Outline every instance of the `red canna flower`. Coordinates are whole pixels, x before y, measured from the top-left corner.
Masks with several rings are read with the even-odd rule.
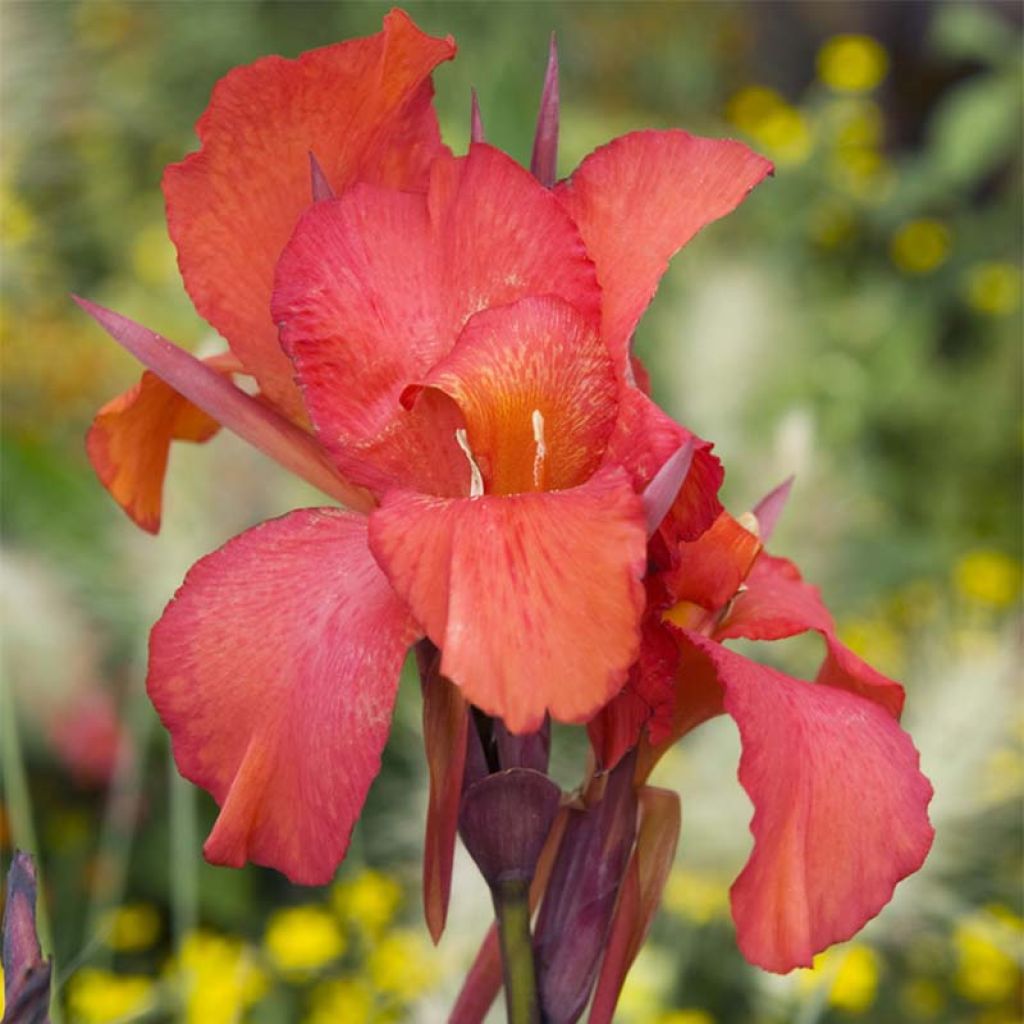
[[[101,412],[90,436],[90,453],[101,478],[139,524],[155,530],[169,438],[206,439],[219,423],[230,427],[350,507],[300,510],[246,532],[195,565],[151,634],[148,686],[183,774],[212,793],[222,809],[204,851],[217,864],[270,864],[300,883],[325,883],[343,856],[386,740],[400,667],[410,644],[425,635],[441,651],[439,671],[470,702],[518,733],[534,731],[546,717],[585,723],[620,690],[640,650],[649,521],[654,516],[661,545],[697,538],[716,517],[721,470],[707,445],[667,419],[640,388],[629,339],[672,254],[706,224],[730,211],[771,168],[738,142],[699,139],[677,131],[627,135],[588,157],[571,178],[551,189],[487,143],[475,142],[465,157],[453,157],[439,144],[428,75],[454,46],[422,34],[397,11],[378,36],[312,52],[293,62],[269,58],[224,78],[198,126],[203,148],[165,175],[169,222],[187,287],[199,311],[224,334],[238,363],[202,364],[142,327],[90,304],[82,304],[157,375]],[[552,168],[550,118],[558,92],[549,88],[534,165]],[[258,382],[263,400],[249,398],[229,382],[240,367]],[[674,486],[650,487],[668,465]]]
[[[605,763],[614,763],[634,742],[640,745],[639,781],[646,778],[659,756],[675,741],[706,720],[724,712],[736,720],[744,750],[738,775],[755,808],[751,829],[756,841],[749,862],[732,888],[732,907],[741,951],[754,963],[779,973],[810,964],[815,953],[854,934],[889,901],[896,883],[922,866],[934,836],[926,812],[933,790],[919,770],[919,756],[898,722],[905,698],[901,687],[869,666],[841,643],[817,589],[803,581],[794,564],[764,551],[788,484],[740,522],[724,511],[699,539],[677,545],[647,586],[659,595],[648,606],[648,625],[662,658],[671,658],[672,670],[635,671],[625,691],[591,725],[591,738]],[[813,685],[730,652],[722,643],[729,639],[774,640],[813,630],[823,635],[827,653]]]

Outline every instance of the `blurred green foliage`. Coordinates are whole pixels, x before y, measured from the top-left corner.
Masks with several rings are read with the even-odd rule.
[[[662,401],[682,421],[719,444],[737,512],[794,469],[799,479],[778,544],[820,580],[850,643],[908,681],[915,732],[941,797],[940,845],[922,883],[860,943],[829,955],[813,975],[775,983],[742,964],[724,913],[727,878],[700,867],[707,838],[684,829],[684,862],[623,1006],[623,1019],[677,1024],[864,1019],[1004,1023],[1019,1019],[1021,714],[1011,678],[1021,562],[1021,12],[1018,4],[688,3],[438,3],[408,5],[425,30],[457,37],[461,54],[435,75],[443,134],[457,152],[466,145],[470,85],[479,93],[489,140],[527,159],[549,32],[557,31],[562,55],[563,174],[593,147],[630,128],[671,126],[744,138],[777,162],[777,177],[679,256],[637,338]],[[402,895],[377,934],[360,933],[369,910],[346,908],[337,891],[303,892],[263,869],[213,870],[197,854],[214,806],[172,776],[165,741],[142,691],[145,632],[193,559],[265,516],[316,499],[229,439],[173,455],[165,532],[159,540],[136,535],[91,476],[80,442],[94,408],[133,381],[135,370],[67,300],[72,289],[114,307],[191,346],[210,341],[183,293],[163,224],[160,172],[196,145],[192,129],[216,81],[230,66],[377,31],[385,4],[235,2],[5,2],[2,13],[0,197],[3,396],[4,678],[28,770],[27,798],[16,795],[8,743],[0,846],[39,840],[60,976],[74,1020],[158,1019],[279,1021],[441,1019],[477,933],[449,936],[433,974],[410,992],[389,989],[411,958],[419,824],[408,824],[423,798],[416,687],[404,685],[393,738],[338,889],[366,877],[362,864],[388,869]],[[281,966],[312,933],[326,937],[303,970]],[[110,937],[123,900],[136,911],[134,942]],[[297,932],[278,916],[290,904],[306,909]],[[731,855],[742,863],[745,828],[739,827]],[[215,990],[202,964],[222,964]],[[577,746],[560,757],[570,780]]]

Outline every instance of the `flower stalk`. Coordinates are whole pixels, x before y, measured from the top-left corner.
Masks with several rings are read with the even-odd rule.
[[[506,997],[507,1018],[510,1024],[541,1024],[541,1014],[530,928],[529,882],[521,880],[512,880],[499,883],[492,888],[492,895],[498,927]]]

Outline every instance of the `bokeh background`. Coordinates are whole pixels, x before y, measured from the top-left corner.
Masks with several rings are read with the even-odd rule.
[[[936,847],[927,865],[857,940],[823,955],[814,969],[776,978],[747,967],[735,949],[726,891],[749,853],[749,806],[734,779],[738,744],[731,721],[710,722],[664,763],[659,781],[682,792],[685,827],[664,907],[620,1005],[623,1024],[884,1021],[1007,1023],[1020,1021],[1022,739],[1019,613],[1021,573],[1021,6],[1017,3],[437,4],[409,6],[426,31],[456,36],[461,54],[434,76],[444,136],[457,152],[467,144],[469,86],[478,88],[489,139],[527,160],[550,30],[557,30],[562,54],[563,175],[592,147],[626,130],[653,125],[742,138],[775,160],[778,173],[732,216],[708,229],[675,261],[638,336],[661,402],[698,433],[715,440],[728,470],[726,498],[739,513],[791,472],[797,484],[774,546],[821,585],[849,644],[908,686],[907,722],[935,786]],[[336,884],[318,891],[292,887],[271,871],[211,869],[198,852],[215,810],[209,798],[180,781],[143,689],[146,632],[192,562],[246,526],[318,498],[231,437],[173,452],[161,536],[137,532],[90,475],[81,440],[95,408],[135,379],[137,369],[67,299],[74,289],[201,351],[219,348],[184,296],[163,222],[160,171],[196,145],[192,129],[217,78],[234,65],[376,31],[386,7],[375,3],[143,2],[3,3],[0,10],[3,399],[3,518],[0,860],[16,845],[37,852],[44,880],[41,926],[58,965],[55,1019],[84,1024],[119,1021],[442,1021],[486,922],[486,896],[460,860],[449,932],[434,950],[418,915],[418,864],[425,795],[417,687],[407,678],[385,763]],[[556,766],[568,786],[580,773],[580,743],[559,732]],[[806,670],[817,651],[795,643],[782,652],[785,665]]]

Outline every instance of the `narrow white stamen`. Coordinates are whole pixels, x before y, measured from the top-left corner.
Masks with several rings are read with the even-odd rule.
[[[484,484],[482,475],[469,444],[466,430],[461,428],[455,431],[456,441],[468,460],[471,472],[470,493],[469,498],[476,498],[484,495]]]
[[[543,465],[546,455],[546,447],[544,435],[544,419],[540,410],[536,409],[532,411],[531,420],[536,449],[533,470],[533,477],[534,487],[542,488],[542,477]]]

